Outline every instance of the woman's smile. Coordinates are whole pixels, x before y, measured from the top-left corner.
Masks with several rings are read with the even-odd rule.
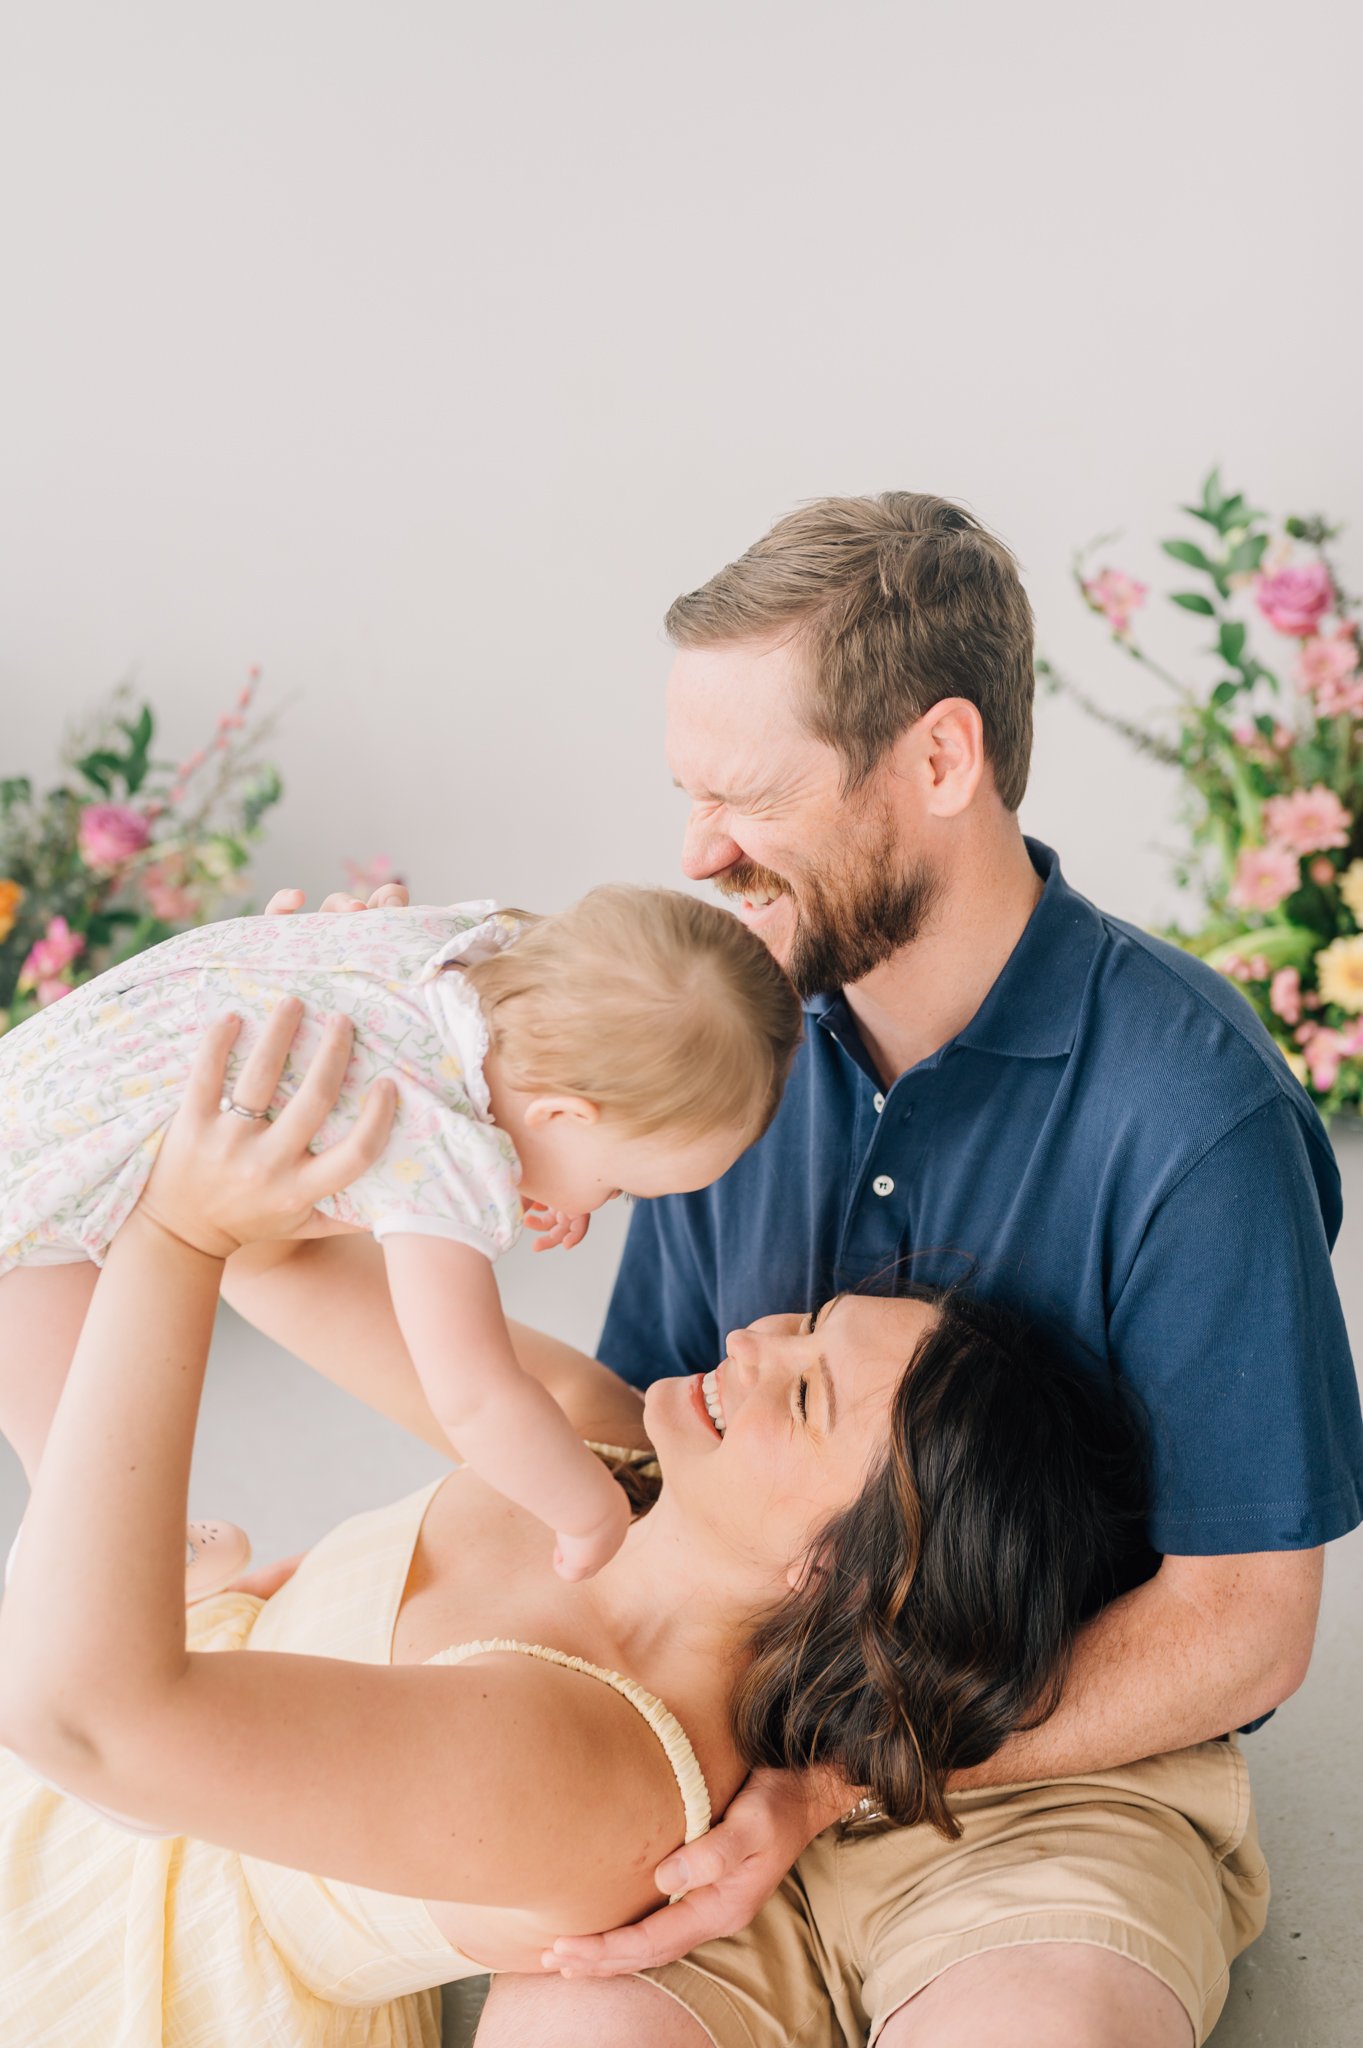
[[[717,1392],[712,1391],[717,1383],[717,1368],[705,1374],[692,1376],[691,1395],[692,1403],[705,1427],[716,1439],[722,1439],[724,1431],[723,1411],[720,1405]]]

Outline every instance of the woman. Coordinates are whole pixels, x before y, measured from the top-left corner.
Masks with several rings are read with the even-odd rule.
[[[1075,1628],[1111,1576],[1130,1498],[1133,1436],[1093,1389],[1041,1358],[1020,1359],[967,1310],[845,1297],[811,1320],[776,1316],[734,1335],[718,1374],[654,1386],[644,1415],[665,1483],[612,1564],[584,1585],[557,1580],[538,1523],[463,1473],[327,1537],[271,1601],[218,1595],[183,1615],[183,1525],[194,1428],[223,1261],[242,1244],[295,1232],[315,1201],[362,1171],[381,1149],[392,1105],[377,1092],[351,1135],[320,1156],[307,1147],[335,1099],[349,1052],[346,1027],[334,1025],[293,1103],[268,1127],[217,1113],[234,1021],[211,1028],[139,1208],[112,1244],[45,1449],[0,1627],[0,1740],[72,1798],[0,1758],[0,1958],[13,2041],[36,2044],[276,2043],[294,2048],[437,2042],[439,1982],[486,1968],[531,1969],[553,1935],[613,1926],[656,1903],[651,1870],[729,1800],[751,1762],[829,1760],[861,1769],[893,1812],[939,1813],[942,1771],[1044,1708]],[[234,1084],[241,1101],[270,1100],[296,1023],[282,1008]],[[562,1391],[573,1418],[646,1442],[599,1372]],[[1005,1552],[1001,1584],[973,1569],[963,1605],[952,1606],[941,1562],[958,1538],[963,1560]],[[885,1655],[897,1644],[932,1653],[935,1685],[911,1695]],[[967,1465],[991,1460],[1028,1484],[961,1486]],[[1095,1488],[1074,1446],[1106,1445],[1112,1483]],[[918,1722],[873,1773],[879,1738]],[[162,1833],[140,1839],[84,1801]],[[861,1645],[879,1646],[868,1675],[855,1665]]]

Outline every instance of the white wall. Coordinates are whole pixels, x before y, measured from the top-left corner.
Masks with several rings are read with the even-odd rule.
[[[62,720],[129,668],[165,711],[168,740],[188,748],[257,658],[289,712],[278,750],[290,787],[260,872],[320,890],[347,854],[392,853],[427,897],[486,891],[551,909],[603,877],[672,878],[682,812],[660,762],[661,612],[800,497],[902,484],[962,496],[1019,550],[1049,650],[1124,705],[1145,691],[1066,588],[1071,545],[1124,523],[1124,565],[1159,573],[1153,541],[1213,458],[1264,504],[1352,518],[1359,581],[1357,114],[1359,11],[1340,4],[1146,0],[1140,5],[689,0],[689,4],[236,4],[46,2],[8,11],[0,34],[2,769],[49,766]],[[1061,846],[1072,879],[1136,918],[1167,908],[1168,785],[1071,712],[1044,706],[1026,825]],[[609,1230],[544,1291],[571,1332],[589,1335],[609,1262]],[[1153,630],[1171,651],[1193,625],[1171,612]]]

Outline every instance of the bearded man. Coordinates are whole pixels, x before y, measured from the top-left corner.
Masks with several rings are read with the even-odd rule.
[[[1208,968],[1097,909],[1067,886],[1054,852],[1020,834],[1034,692],[1031,613],[1010,552],[963,510],[935,496],[891,494],[817,502],[793,514],[670,613],[669,759],[691,803],[683,867],[718,887],[787,968],[806,1002],[806,1038],[776,1122],[713,1189],[638,1205],[599,1352],[626,1379],[699,1371],[724,1426],[726,1334],[782,1299],[802,1310],[898,1271],[1012,1300],[1070,1332],[1079,1355],[1128,1383],[1150,1418],[1151,1572],[1088,1625],[1055,1714],[954,1780],[955,1841],[925,1827],[872,1833],[837,1826],[860,1788],[760,1773],[713,1832],[659,1869],[659,1890],[686,1895],[630,1930],[557,1944],[544,1977],[495,1980],[479,2048],[787,2048],[877,2041],[884,2048],[1186,2048],[1216,2022],[1230,1961],[1262,1928],[1268,1895],[1238,1731],[1269,1713],[1302,1682],[1312,1648],[1324,1546],[1363,1514],[1363,1427],[1329,1253],[1340,1222],[1339,1176],[1319,1119],[1247,1003]]]

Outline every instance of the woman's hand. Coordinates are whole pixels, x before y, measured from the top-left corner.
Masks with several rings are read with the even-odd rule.
[[[169,1127],[138,1207],[140,1213],[176,1238],[211,1257],[222,1260],[248,1242],[294,1235],[308,1220],[317,1201],[344,1188],[378,1159],[388,1138],[396,1102],[394,1086],[385,1080],[373,1088],[357,1121],[345,1137],[318,1154],[309,1148],[336,1102],[350,1056],[353,1028],[348,1018],[331,1018],[321,1047],[288,1105],[271,1121],[223,1111],[228,1057],[242,1020],[228,1015],[209,1026],[192,1067],[184,1098]],[[231,1099],[241,1110],[264,1110],[274,1096],[303,1013],[301,1003],[290,997],[276,1007],[231,1088]]]

